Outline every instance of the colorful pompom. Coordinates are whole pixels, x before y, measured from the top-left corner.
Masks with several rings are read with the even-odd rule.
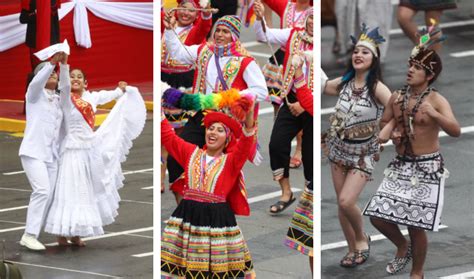
[[[168,106],[177,108],[182,97],[184,93],[174,88],[171,88],[171,87],[167,89],[163,92],[162,100],[163,98],[163,104],[165,104],[165,106]]]

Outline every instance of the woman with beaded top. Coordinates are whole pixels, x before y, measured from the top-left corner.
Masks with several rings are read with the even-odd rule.
[[[375,27],[370,32],[364,23],[358,40],[351,35],[351,38],[355,46],[352,55],[352,62],[343,76],[326,82],[324,93],[328,95],[339,96],[334,113],[330,118],[330,128],[323,136],[322,141],[326,148],[331,165],[331,172],[338,203],[338,216],[349,250],[339,263],[344,267],[354,267],[363,263],[368,259],[370,250],[370,237],[364,233],[361,211],[357,204],[359,196],[370,177],[379,155],[379,145],[377,136],[379,123],[385,106],[390,98],[391,92],[382,82],[380,67],[380,55],[379,46],[384,40]]]

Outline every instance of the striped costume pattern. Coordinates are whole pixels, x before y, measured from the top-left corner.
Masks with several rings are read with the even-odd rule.
[[[313,256],[313,190],[306,188],[301,196],[299,203],[293,215],[289,228],[285,241],[285,245],[300,252],[305,255]]]

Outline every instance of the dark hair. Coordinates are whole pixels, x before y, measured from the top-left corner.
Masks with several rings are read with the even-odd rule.
[[[82,74],[85,81],[87,80],[86,74],[85,73],[82,69],[78,68],[74,68],[70,70],[70,73],[75,70],[80,71]]]
[[[430,85],[436,81],[442,70],[442,63],[441,59],[437,53],[435,52],[433,52],[431,59],[431,63],[434,62],[436,63],[434,67],[433,68],[434,73],[430,72],[429,71],[425,69],[425,72],[427,76],[429,75],[433,75],[433,77],[430,81],[429,79],[428,85]]]
[[[383,81],[382,76],[380,62],[380,51],[378,47],[376,48],[377,56],[373,55],[373,59],[371,64],[369,68],[369,72],[366,79],[366,83],[370,96],[375,97],[375,91],[378,81]],[[350,59],[349,65],[343,76],[341,83],[337,87],[338,92],[355,77],[355,70],[352,64],[352,59]],[[353,47],[352,50],[353,51],[355,47]],[[351,56],[352,58],[352,53]]]

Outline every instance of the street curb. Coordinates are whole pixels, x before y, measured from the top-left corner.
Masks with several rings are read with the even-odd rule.
[[[0,118],[0,132],[19,133],[23,133],[26,126],[26,121],[24,120],[19,120],[7,118]],[[95,118],[95,126],[98,126],[102,124],[106,118],[108,114],[108,113],[104,114],[97,114]]]

